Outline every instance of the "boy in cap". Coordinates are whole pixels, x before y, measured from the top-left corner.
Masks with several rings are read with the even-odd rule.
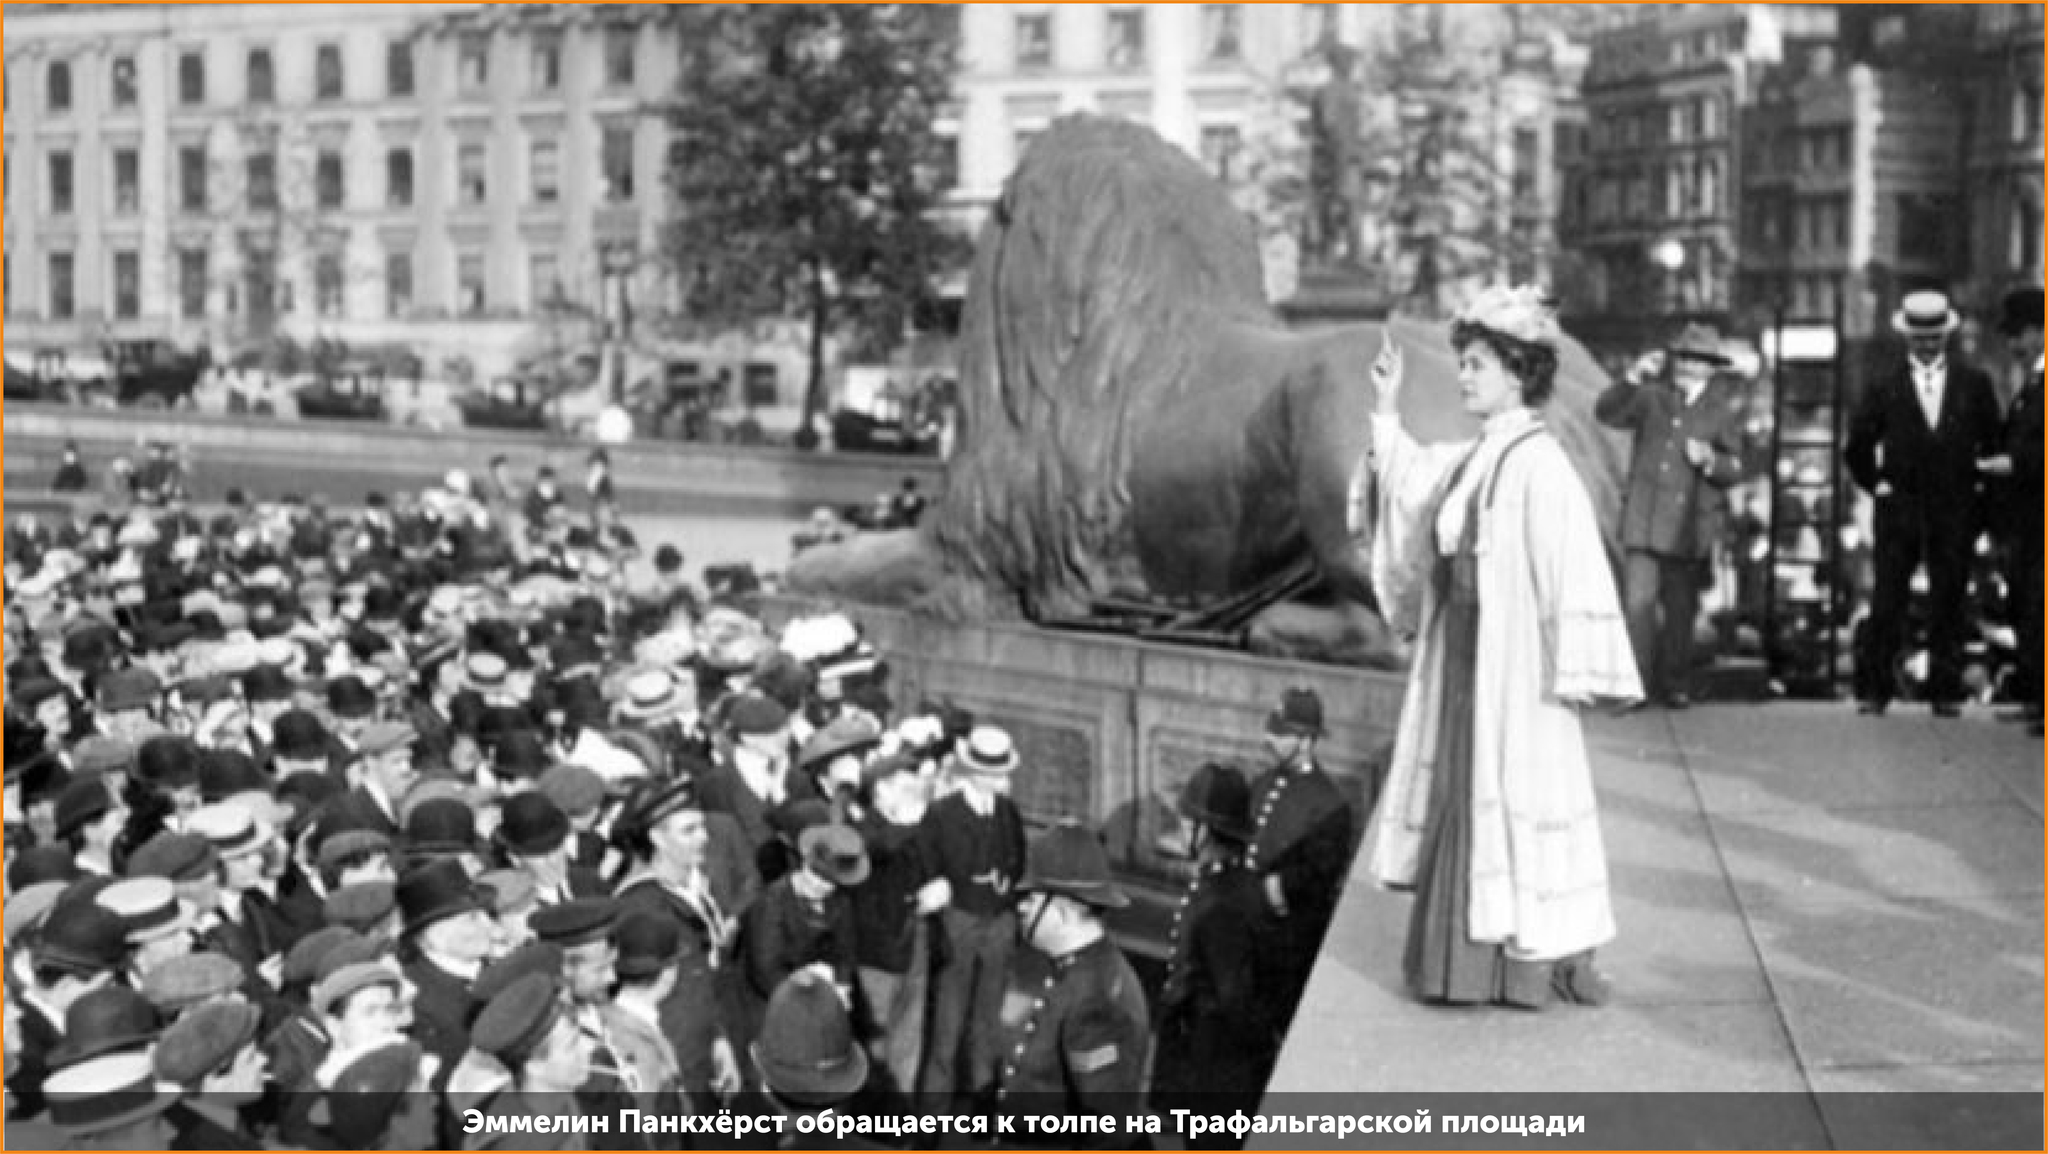
[[[1112,878],[1099,837],[1077,823],[1066,821],[1032,842],[1019,913],[1027,948],[1018,952],[1012,967],[1001,1020],[1004,1044],[996,1095],[1003,1108],[1036,1112],[1078,1114],[1127,1110],[1142,1088],[1149,1033],[1145,993],[1128,961],[1110,939],[1102,920],[1104,910],[1124,907],[1129,901]]]
[[[171,1149],[261,1149],[241,1111],[261,1099],[266,1085],[267,1057],[257,1043],[261,1012],[244,1001],[222,1001],[199,1007],[172,1025],[155,1048],[152,1061],[159,1080],[179,1087],[184,1100],[168,1115],[176,1136]]]
[[[798,838],[801,865],[766,889],[744,915],[740,933],[740,953],[751,989],[762,1007],[789,975],[813,965],[828,973],[851,1002],[858,959],[854,905],[848,891],[866,881],[871,867],[858,831],[842,824],[820,824],[804,830]]]

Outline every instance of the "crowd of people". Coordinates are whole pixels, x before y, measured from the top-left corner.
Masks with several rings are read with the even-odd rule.
[[[522,1117],[650,1114],[1136,1110],[1145,1102],[1256,1101],[1342,885],[1358,823],[1314,756],[1323,713],[1313,693],[1289,693],[1267,725],[1273,762],[1255,782],[1222,764],[1205,767],[1183,797],[1189,879],[1163,984],[1147,987],[1111,937],[1107,920],[1128,902],[1097,832],[1068,819],[1031,833],[1009,792],[1026,759],[1006,731],[951,705],[892,701],[887,665],[846,615],[805,616],[769,631],[752,580],[693,586],[671,545],[642,567],[610,506],[605,463],[593,459],[587,524],[544,491],[514,485],[505,464],[353,511],[295,498],[194,510],[177,490],[132,503],[84,498],[68,521],[12,525],[6,547],[6,1086],[13,1144],[111,1148],[673,1147],[675,1132],[535,1135]]]

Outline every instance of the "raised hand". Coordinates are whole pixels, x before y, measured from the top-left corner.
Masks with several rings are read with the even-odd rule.
[[[1371,368],[1371,379],[1375,392],[1375,411],[1381,415],[1397,415],[1398,403],[1405,376],[1405,357],[1402,349],[1391,340],[1391,335],[1383,331],[1383,345]]]

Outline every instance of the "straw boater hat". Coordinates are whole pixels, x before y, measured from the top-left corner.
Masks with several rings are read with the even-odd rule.
[[[665,669],[653,669],[635,675],[626,682],[623,701],[618,708],[619,716],[626,721],[645,724],[695,712],[697,706],[694,683],[677,677]]]
[[[1892,319],[1892,326],[1895,332],[1904,337],[1946,337],[1961,327],[1962,319],[1951,305],[1947,295],[1937,291],[1923,291],[1906,295]]]

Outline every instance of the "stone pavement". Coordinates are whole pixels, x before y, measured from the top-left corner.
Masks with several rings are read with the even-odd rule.
[[[1785,1091],[2042,1091],[2043,1081],[2043,745],[1985,713],[1945,722],[1913,709],[1876,720],[1856,717],[1848,705],[1771,704],[1709,707],[1593,720],[1589,725],[1620,934],[1599,958],[1616,983],[1615,1001],[1600,1010],[1430,1009],[1409,999],[1399,978],[1409,899],[1375,890],[1364,878],[1362,854],[1271,1088],[1275,1091]]]

